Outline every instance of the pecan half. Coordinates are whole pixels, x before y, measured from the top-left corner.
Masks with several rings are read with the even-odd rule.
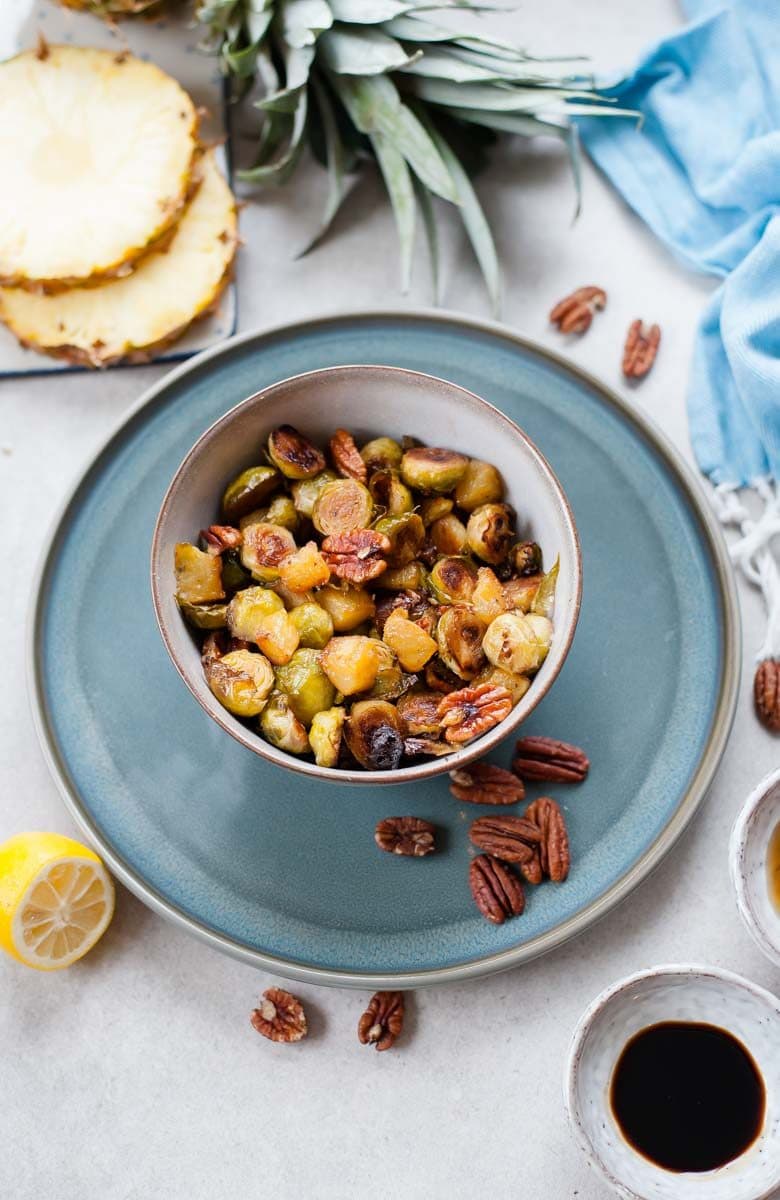
[[[387,557],[391,550],[391,543],[385,535],[370,529],[360,529],[350,532],[330,535],[323,540],[321,548],[322,556],[333,574],[352,583],[361,584],[380,575],[387,568]]]
[[[570,853],[568,835],[563,814],[556,801],[549,797],[541,797],[530,804],[524,817],[540,829],[542,835],[539,850],[542,872],[554,882],[561,882],[566,879],[570,868]]]
[[[200,536],[206,544],[206,552],[214,557],[219,556],[226,550],[235,549],[241,546],[243,542],[243,535],[240,530],[230,526],[214,524],[201,531]]]
[[[650,370],[655,360],[660,342],[661,334],[660,327],[656,324],[651,325],[649,330],[645,333],[642,321],[638,319],[632,322],[627,333],[622,362],[623,373],[626,378],[639,379],[645,376]]]
[[[385,818],[376,825],[375,840],[378,847],[383,851],[399,855],[419,857],[427,855],[435,850],[435,827],[425,820],[411,816]]]
[[[392,1047],[402,1030],[404,1014],[404,997],[401,991],[379,991],[372,996],[367,1009],[360,1019],[358,1026],[358,1037],[361,1044],[373,1044],[378,1051],[383,1051]]]
[[[332,459],[337,471],[344,477],[350,477],[364,484],[367,479],[367,467],[358,450],[352,435],[344,429],[337,429],[331,438],[329,445]]]
[[[550,321],[558,326],[559,330],[564,333],[584,333],[591,324],[595,310],[601,310],[606,306],[607,296],[604,290],[595,286],[586,286],[576,290],[554,306],[550,313]]]
[[[477,908],[486,919],[496,924],[502,924],[507,917],[522,915],[525,905],[525,898],[521,882],[513,872],[501,861],[483,854],[472,860],[469,870],[469,887]]]
[[[452,743],[466,743],[497,725],[510,713],[513,706],[511,694],[505,687],[485,683],[477,686],[464,687],[443,697],[439,705],[439,717],[444,728],[446,740]]]
[[[531,818],[511,816],[477,818],[469,828],[469,839],[477,846],[488,854],[508,862],[520,864],[530,862],[534,856],[536,846],[541,845],[543,834]]]
[[[458,800],[469,803],[497,805],[506,805],[515,803],[525,798],[525,788],[521,780],[509,771],[488,762],[478,762],[450,772],[450,792]]]
[[[760,663],[756,671],[754,682],[754,698],[757,715],[761,721],[770,731],[780,732],[780,661],[773,659],[766,659]]]
[[[287,991],[277,988],[271,988],[264,991],[259,1008],[253,1010],[250,1020],[254,1029],[263,1036],[275,1042],[288,1043],[298,1042],[306,1036],[308,1031],[306,1017],[300,1001]]]
[[[550,738],[538,736],[529,736],[518,740],[513,761],[512,768],[516,775],[525,780],[542,780],[560,782],[579,782],[585,779],[589,770],[589,760],[583,751],[576,746]]]

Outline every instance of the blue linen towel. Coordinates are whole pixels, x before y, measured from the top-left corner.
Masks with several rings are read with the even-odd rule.
[[[780,531],[780,323],[780,5],[777,0],[683,0],[691,25],[653,46],[632,75],[608,90],[621,106],[638,110],[644,118],[641,127],[630,121],[580,120],[580,132],[590,155],[634,209],[684,263],[725,278],[706,307],[697,332],[688,391],[688,410],[692,445],[700,467],[714,482],[721,519],[740,526],[743,537],[731,547],[733,557],[765,594],[771,625],[759,657],[780,657],[780,573],[771,551],[771,538]],[[754,522],[735,489],[756,486],[765,503],[763,517]]]

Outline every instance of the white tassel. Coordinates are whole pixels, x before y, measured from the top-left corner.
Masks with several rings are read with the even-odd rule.
[[[722,484],[715,488],[714,505],[721,524],[738,528],[741,536],[729,545],[729,553],[732,561],[752,584],[761,590],[767,611],[767,629],[764,641],[756,656],[757,663],[767,659],[780,659],[780,570],[772,546],[773,539],[780,535],[780,490],[767,479],[758,479],[753,486],[765,505],[759,520],[753,520],[738,495],[738,489],[732,485]]]

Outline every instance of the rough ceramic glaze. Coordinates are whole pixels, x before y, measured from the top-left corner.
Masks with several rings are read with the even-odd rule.
[[[768,1200],[780,1182],[780,1001],[765,990],[730,972],[704,966],[661,966],[629,977],[604,991],[587,1010],[575,1030],[564,1077],[564,1094],[573,1134],[591,1164],[623,1200]],[[662,1169],[642,1156],[626,1142],[608,1105],[611,1074],[624,1046],[641,1029],[662,1021],[706,1022],[726,1029],[742,1042],[760,1070],[766,1089],[766,1113],[760,1136],[743,1155],[715,1171],[682,1174]]]
[[[780,912],[770,897],[767,872],[767,855],[770,839],[774,830],[780,822],[780,768],[762,780],[748,798],[734,825],[729,846],[729,864],[739,912],[748,931],[760,949],[775,965],[780,966]]]

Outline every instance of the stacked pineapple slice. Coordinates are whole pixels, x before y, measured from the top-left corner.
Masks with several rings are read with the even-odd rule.
[[[169,343],[215,305],[228,278],[237,245],[236,203],[214,160],[214,151],[203,152],[197,141],[197,114],[192,100],[176,81],[154,66],[124,53],[66,46],[43,46],[0,64],[0,318],[24,345],[86,365],[103,366],[125,359],[139,360]]]

